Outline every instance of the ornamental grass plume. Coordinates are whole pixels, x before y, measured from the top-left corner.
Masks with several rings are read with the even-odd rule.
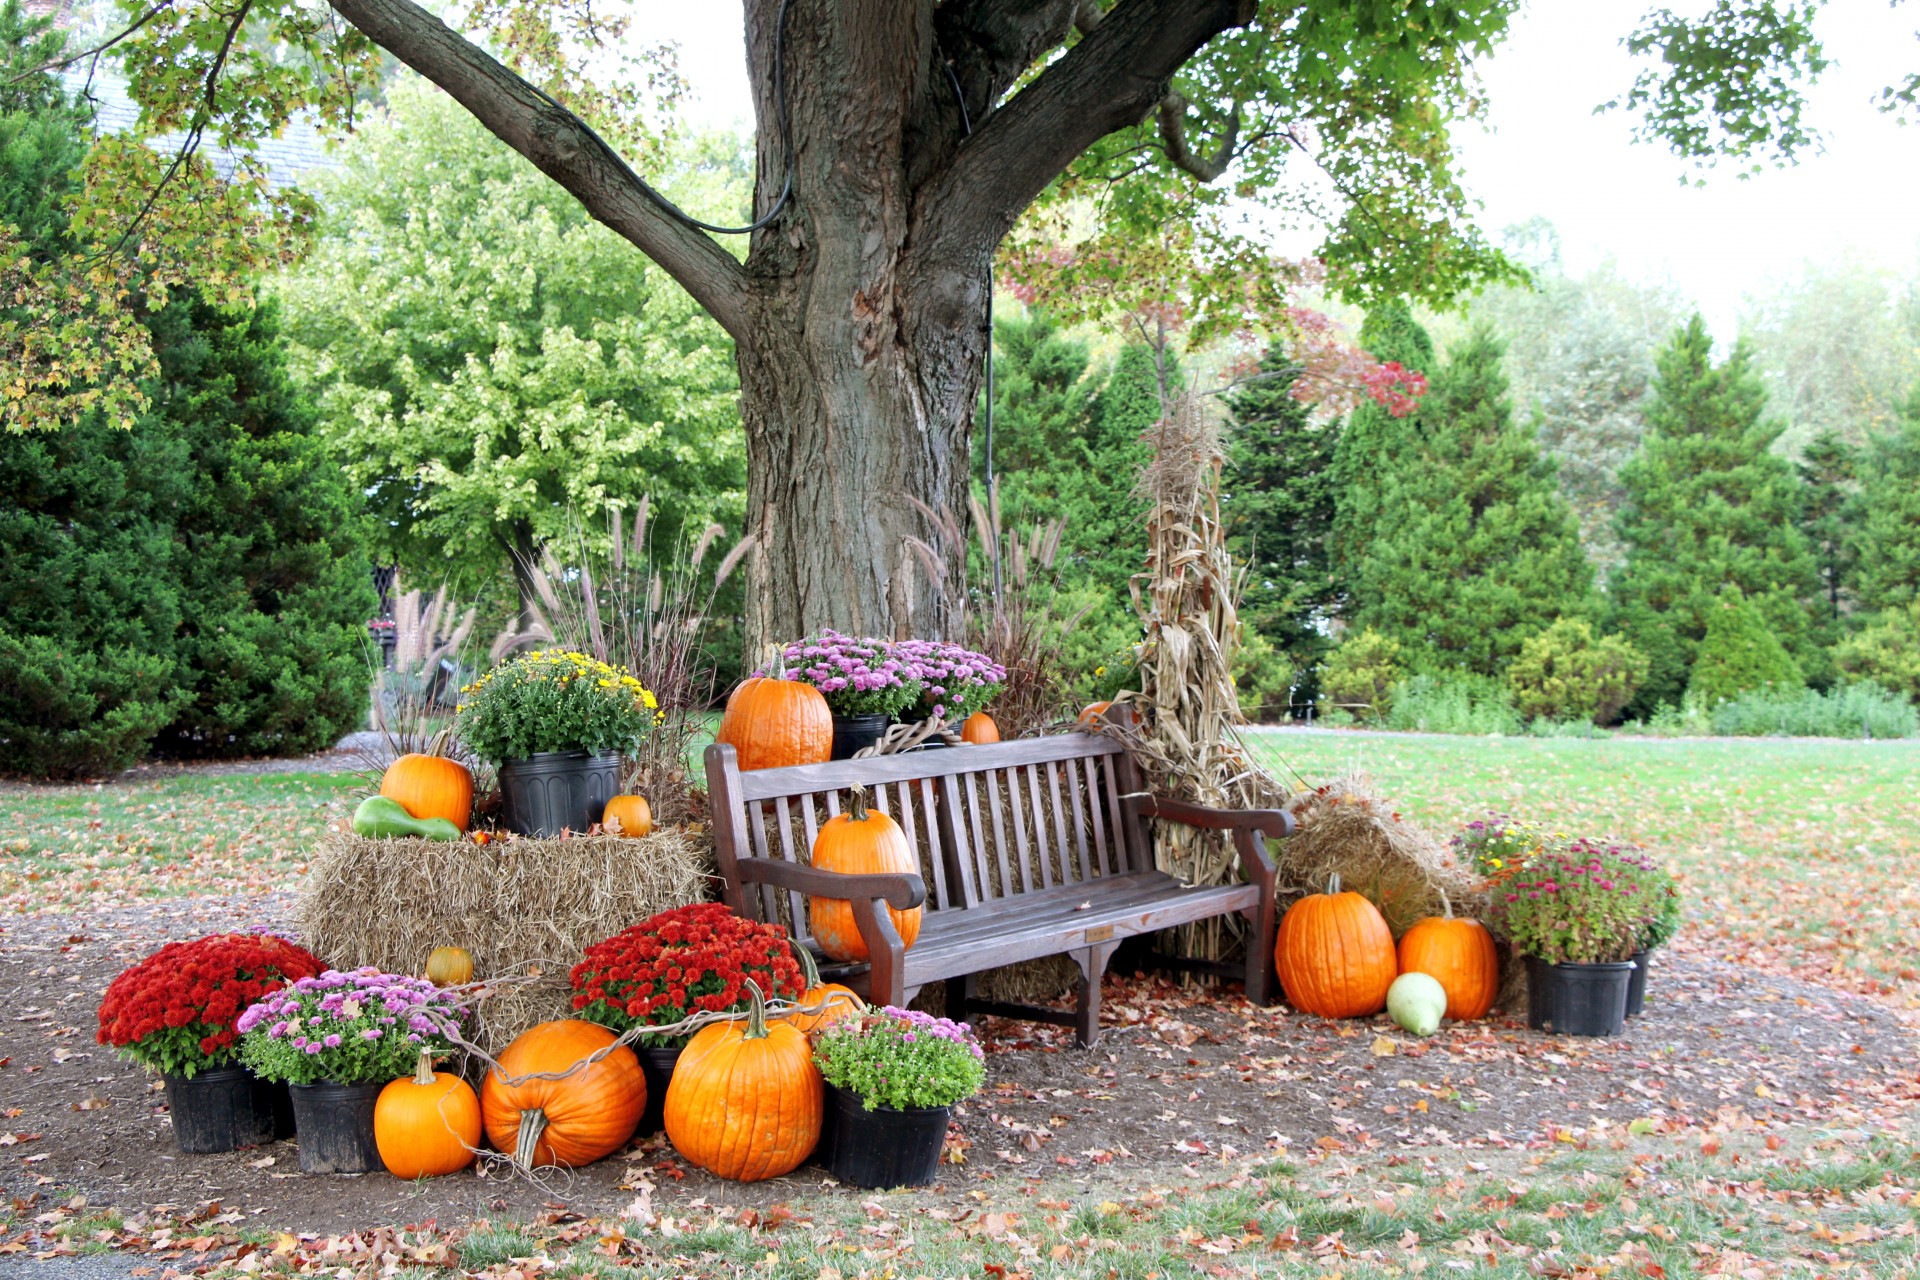
[[[238,1020],[244,1062],[261,1078],[293,1084],[386,1082],[412,1073],[423,1051],[437,1058],[454,1050],[444,1028],[465,1023],[471,1011],[450,991],[443,990],[424,979],[385,973],[369,968],[347,973],[332,970],[300,980],[252,1005]]]
[[[581,1017],[621,1033],[637,1027],[674,1025],[699,1012],[744,1011],[748,1006],[747,980],[757,983],[766,998],[801,999],[806,991],[806,981],[784,926],[737,917],[724,903],[698,903],[662,912],[587,949],[583,960],[571,971],[572,1005]],[[668,1037],[647,1033],[640,1042],[657,1048],[685,1044],[687,1036]]]
[[[231,933],[172,943],[126,969],[109,985],[99,1010],[98,1043],[113,1045],[126,1057],[157,1073],[191,1079],[198,1072],[229,1065],[238,1059],[239,1023],[248,1007],[291,982],[319,975],[325,965],[306,949],[273,935]]]
[[[922,1012],[889,1006],[863,1016],[836,1021],[815,1036],[814,1060],[828,1084],[859,1096],[865,1109],[910,1110],[950,1106],[975,1094],[984,1082],[984,1054],[969,1026]]]

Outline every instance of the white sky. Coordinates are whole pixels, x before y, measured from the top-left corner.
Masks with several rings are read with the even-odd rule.
[[[1827,136],[1827,150],[1790,169],[1739,179],[1729,165],[1708,173],[1704,187],[1681,184],[1693,172],[1660,148],[1632,144],[1626,114],[1593,115],[1593,107],[1630,87],[1635,66],[1618,43],[1654,0],[1535,0],[1516,20],[1510,38],[1482,68],[1490,104],[1487,125],[1456,130],[1469,190],[1485,203],[1481,224],[1491,232],[1538,215],[1556,224],[1570,271],[1578,273],[1612,257],[1632,279],[1671,281],[1704,311],[1717,338],[1730,340],[1745,294],[1812,261],[1832,261],[1849,254],[1905,274],[1920,267],[1920,128],[1874,111],[1870,98],[1920,63],[1920,4],[1890,5],[1884,0],[1833,0],[1817,24],[1833,63],[1813,93],[1813,122]],[[751,121],[738,0],[637,0],[636,35],[680,42],[682,69],[695,88],[691,112],[702,123],[747,125]],[[1679,0],[1681,9],[1701,9],[1704,0]]]

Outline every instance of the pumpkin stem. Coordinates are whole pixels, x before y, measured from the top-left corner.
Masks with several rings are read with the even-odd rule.
[[[429,1086],[435,1082],[431,1052],[423,1050],[418,1055],[413,1082],[418,1085]]]
[[[747,1028],[742,1039],[752,1040],[765,1038],[769,1035],[764,996],[758,984],[748,977],[745,981],[749,998]]]
[[[548,1126],[548,1118],[543,1110],[538,1108],[521,1111],[513,1159],[514,1164],[524,1171],[531,1171],[535,1166],[537,1148]]]
[[[452,725],[448,725],[437,731],[429,741],[423,754],[433,757],[452,758],[451,746],[454,732]]]
[[[795,939],[790,939],[790,948],[794,954],[803,974],[803,991],[809,991],[820,984],[820,973],[816,962],[809,948]]]
[[[866,801],[866,790],[864,786],[856,784],[850,788],[848,815],[850,821],[863,823],[868,820],[869,812]]]
[[[1329,877],[1328,895],[1337,895],[1341,890],[1341,879],[1338,872],[1332,872]]]
[[[1449,897],[1443,887],[1435,886],[1442,899],[1443,907],[1443,913],[1445,918],[1451,920],[1454,914]]]

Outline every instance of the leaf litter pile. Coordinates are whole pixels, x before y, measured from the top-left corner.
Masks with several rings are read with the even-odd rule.
[[[1920,1081],[1896,930],[1878,917],[1907,881],[1870,882],[1920,851],[1865,744],[1825,744],[1819,761],[1772,759],[1775,743],[1737,744],[1748,763],[1710,757],[1689,772],[1655,751],[1578,769],[1534,744],[1362,738],[1283,738],[1291,765],[1362,766],[1415,818],[1441,829],[1491,807],[1556,821],[1630,813],[1643,840],[1673,856],[1699,902],[1671,962],[1654,974],[1649,1010],[1617,1041],[1543,1037],[1500,1017],[1416,1041],[1380,1019],[1333,1023],[1245,1005],[1234,987],[1187,986],[1147,974],[1109,978],[1102,1044],[1082,1052],[1057,1028],[988,1020],[989,1086],[956,1117],[937,1189],[879,1194],[839,1188],[817,1167],[752,1187],[720,1182],[684,1164],[657,1135],[591,1168],[530,1181],[469,1172],[427,1182],[299,1176],[292,1142],[222,1156],[180,1157],[157,1089],[92,1040],[92,1013],[111,974],[167,939],[284,921],[307,826],[350,778],[194,779],[201,792],[71,789],[0,792],[0,1205],[0,1274],[9,1260],[114,1252],[125,1274],[493,1276],[888,1276],[1490,1275],[1522,1277],[1914,1275],[1920,1160],[1913,1119]],[[1811,929],[1766,925],[1801,899],[1762,906],[1774,883],[1858,899],[1838,948],[1822,949]],[[120,861],[112,841],[152,811],[180,814],[175,842]],[[1806,866],[1823,824],[1853,853]],[[24,832],[35,848],[27,869],[3,849]],[[1395,777],[1387,756],[1415,752]]]

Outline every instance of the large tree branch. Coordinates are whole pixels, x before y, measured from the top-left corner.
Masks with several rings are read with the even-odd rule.
[[[494,134],[575,196],[592,216],[622,236],[662,267],[737,340],[746,337],[745,269],[712,239],[672,218],[610,152],[573,115],[552,104],[495,59],[410,0],[328,0],[332,8],[380,46],[450,94]]]
[[[1140,122],[1167,96],[1172,75],[1217,33],[1252,21],[1255,0],[1125,0],[1097,22],[1072,50],[991,115],[959,149],[948,164],[922,185],[916,201],[922,252],[958,256],[991,251],[1024,210],[1067,165],[1101,137]]]
[[[1157,113],[1159,130],[1166,156],[1172,164],[1204,183],[1212,183],[1224,173],[1235,157],[1241,123],[1241,105],[1237,102],[1233,104],[1224,133],[1213,156],[1205,158],[1193,152],[1187,138],[1185,97],[1176,92],[1170,92],[1159,104]]]

